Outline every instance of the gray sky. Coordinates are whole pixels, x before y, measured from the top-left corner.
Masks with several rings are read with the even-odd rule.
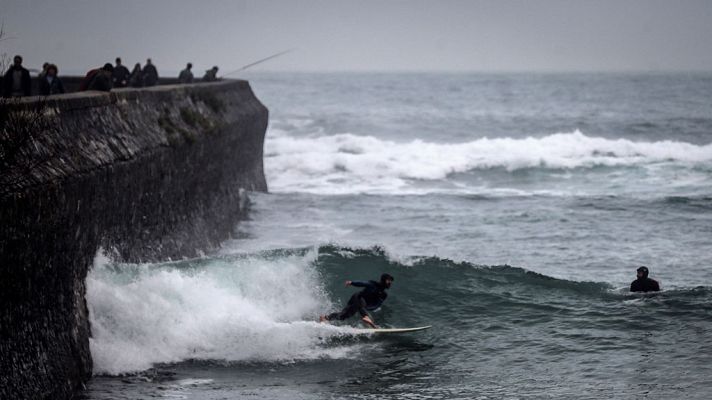
[[[44,60],[58,64],[61,72],[81,72],[121,56],[128,67],[151,56],[161,71],[177,71],[191,60],[199,73],[216,63],[226,72],[285,49],[294,48],[293,52],[259,66],[255,70],[329,71],[352,70],[401,71],[410,70],[483,71],[712,70],[712,0],[573,0],[509,1],[300,1],[120,0],[72,1],[0,0],[0,19],[10,40],[0,41],[0,53],[24,55],[26,66],[38,68]]]

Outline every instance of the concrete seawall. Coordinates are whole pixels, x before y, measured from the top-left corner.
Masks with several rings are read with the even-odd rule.
[[[100,246],[122,261],[136,262],[193,256],[226,240],[246,210],[245,190],[267,191],[262,164],[263,142],[269,114],[245,81],[224,81],[215,83],[119,90],[109,93],[88,92],[49,97],[42,102],[39,125],[43,130],[17,150],[14,159],[4,163],[0,193],[0,372],[0,399],[70,399],[91,375],[92,363],[88,340],[90,333],[85,296],[85,277]],[[23,123],[23,110],[37,106],[39,99],[28,98],[18,102],[1,104],[1,128]]]

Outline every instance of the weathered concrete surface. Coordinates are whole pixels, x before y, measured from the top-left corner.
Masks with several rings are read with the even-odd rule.
[[[0,197],[0,399],[70,399],[91,375],[92,365],[88,342],[90,330],[85,299],[85,278],[99,246],[112,250],[125,261],[143,261],[190,256],[214,246],[229,236],[245,209],[244,190],[267,191],[262,165],[262,148],[267,122],[267,109],[256,99],[246,81],[224,81],[219,83],[118,90],[109,94],[90,92],[48,97],[43,115],[53,128],[35,136],[35,142],[21,153],[23,161],[33,157],[38,165],[4,171],[5,186]]]

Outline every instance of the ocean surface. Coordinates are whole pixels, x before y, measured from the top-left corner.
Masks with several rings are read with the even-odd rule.
[[[270,194],[252,194],[251,220],[240,223],[219,251],[197,259],[138,265],[120,264],[99,253],[88,279],[88,299],[93,335],[91,342],[95,374],[83,399],[224,399],[247,398],[282,399],[709,399],[712,392],[712,74],[622,74],[252,73],[245,76],[270,113],[264,160]],[[316,323],[319,314],[340,309],[356,289],[342,285],[345,280],[376,279],[384,271],[396,277],[386,303],[373,317],[384,327],[434,326],[428,331],[396,336],[359,335],[355,318],[340,326]],[[647,265],[664,290],[655,294],[632,294],[627,291],[639,265]]]

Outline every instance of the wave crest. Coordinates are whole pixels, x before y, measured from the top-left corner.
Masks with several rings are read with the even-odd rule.
[[[424,180],[428,181],[443,180],[452,174],[497,168],[502,168],[510,172],[524,169],[567,170],[579,168],[648,166],[656,164],[670,164],[687,168],[706,167],[712,160],[712,144],[700,145],[674,141],[636,142],[624,139],[616,140],[587,136],[580,132],[554,134],[538,138],[483,138],[463,143],[434,143],[417,139],[403,144],[370,136],[359,136],[347,133],[327,136],[295,137],[273,129],[266,142],[265,165],[271,188],[275,191],[298,191],[328,194],[359,193],[367,192],[380,193],[402,192],[411,188],[412,181]]]
[[[515,326],[559,319],[562,324],[580,317],[600,326],[620,325],[620,320],[634,324],[639,318],[637,307],[649,307],[648,317],[665,321],[671,316],[681,316],[710,323],[708,305],[712,298],[712,288],[681,289],[643,296],[615,290],[606,283],[572,281],[554,278],[508,265],[488,266],[433,257],[392,258],[382,247],[358,248],[325,245],[315,249],[280,249],[253,255],[227,256],[158,264],[135,265],[115,264],[104,257],[98,257],[87,279],[87,298],[92,329],[90,344],[96,374],[116,375],[142,371],[157,364],[196,360],[286,362],[324,358],[350,358],[377,344],[351,339],[355,332],[349,328],[317,323],[317,316],[329,310],[338,310],[356,289],[342,285],[345,280],[378,279],[381,273],[388,272],[396,277],[386,306],[375,315],[377,323],[398,327],[432,324],[455,335],[462,324],[476,324],[481,327],[495,327],[505,323]]]

